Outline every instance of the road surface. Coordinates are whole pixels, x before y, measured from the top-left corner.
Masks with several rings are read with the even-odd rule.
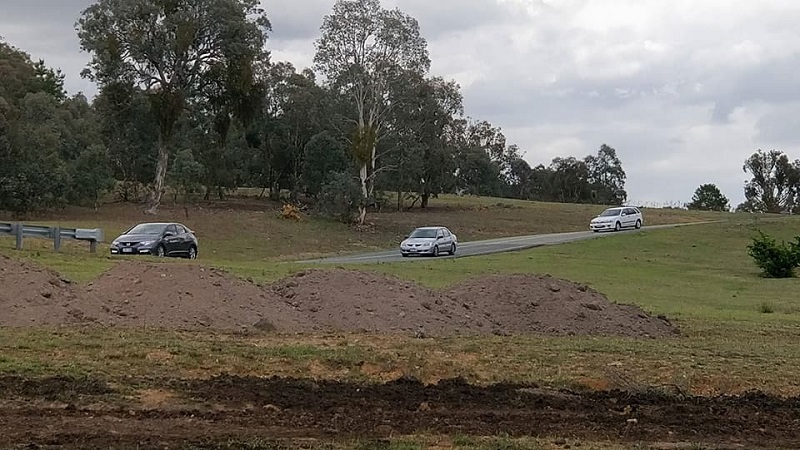
[[[514,251],[549,245],[553,245],[589,239],[637,232],[641,230],[623,230],[619,232],[605,232],[595,233],[591,231],[570,232],[511,237],[459,243],[456,256],[443,255],[438,258],[456,258]],[[321,263],[350,264],[409,261],[429,261],[433,258],[422,256],[401,257],[398,245],[397,249],[386,251],[363,254],[333,257],[314,260],[299,261],[303,263]],[[647,226],[642,228],[642,230],[652,230],[700,224],[709,222],[699,222],[695,223],[689,223]]]

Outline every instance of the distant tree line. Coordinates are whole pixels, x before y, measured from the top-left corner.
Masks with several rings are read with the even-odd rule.
[[[416,20],[401,11],[384,9],[378,0],[339,0],[323,20],[313,67],[299,72],[290,62],[272,62],[265,46],[271,26],[257,0],[142,0],[131,2],[100,0],[83,12],[76,26],[82,48],[93,56],[83,75],[96,83],[100,93],[90,102],[81,94],[69,97],[64,89],[64,75],[2,41],[0,48],[0,209],[20,213],[69,203],[94,205],[110,191],[125,201],[146,203],[146,212],[155,212],[167,191],[182,201],[197,196],[223,198],[238,187],[256,187],[272,197],[306,198],[322,212],[363,222],[369,209],[427,207],[429,200],[442,192],[560,202],[619,204],[626,200],[626,175],[615,149],[603,143],[595,155],[556,158],[548,165],[529,166],[520,147],[508,144],[500,127],[464,115],[461,90],[455,81],[429,76],[430,56]],[[395,194],[397,204],[387,205],[388,192]]]

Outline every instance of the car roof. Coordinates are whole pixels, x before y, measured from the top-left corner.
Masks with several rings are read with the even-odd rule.
[[[415,228],[418,230],[433,229],[447,228],[443,226],[424,226],[423,227],[419,227]]]
[[[172,222],[142,222],[144,223],[139,223],[136,225],[160,225],[165,226],[173,224]]]

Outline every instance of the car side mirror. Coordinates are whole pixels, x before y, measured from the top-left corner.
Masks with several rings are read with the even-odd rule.
[[[404,239],[408,239],[409,237],[409,235],[405,235],[404,238]]]
[[[171,231],[167,231],[164,233],[164,237],[169,237],[174,236],[174,233],[170,232]]]

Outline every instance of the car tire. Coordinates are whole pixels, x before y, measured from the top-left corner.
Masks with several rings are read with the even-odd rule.
[[[160,244],[156,247],[155,256],[160,257],[166,257],[166,250],[162,243]]]
[[[637,220],[635,227],[636,229],[640,229],[642,227],[642,223],[641,220]]]
[[[620,222],[616,222],[615,226],[614,231],[620,231],[621,229],[621,224]]]
[[[438,257],[439,255],[439,248],[438,246],[434,246],[432,256],[434,257]]]
[[[449,252],[450,255],[455,255],[457,250],[457,247],[455,243],[453,243],[452,245],[451,243],[451,248]]]
[[[188,257],[188,259],[197,259],[197,249],[195,246],[191,246],[189,250]]]

